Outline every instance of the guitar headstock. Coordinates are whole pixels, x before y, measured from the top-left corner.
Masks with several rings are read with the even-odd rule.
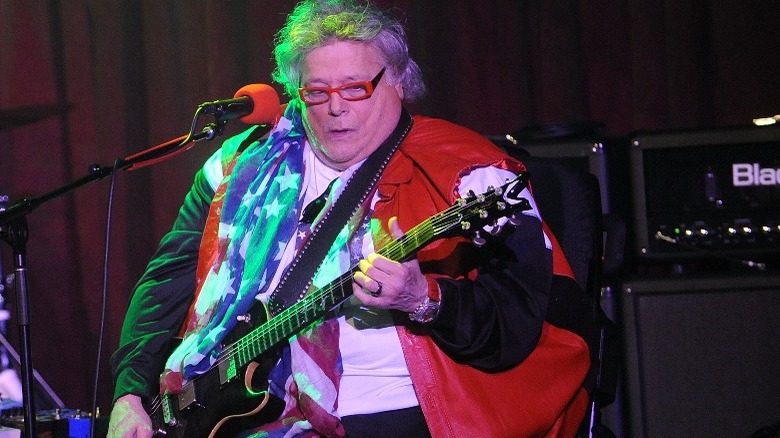
[[[444,228],[436,230],[437,236],[445,232],[458,229],[474,234],[473,241],[479,246],[484,244],[485,240],[480,231],[483,227],[487,228],[488,232],[495,235],[499,233],[504,222],[508,221],[514,225],[518,224],[516,215],[522,211],[531,209],[531,205],[528,199],[522,196],[522,192],[527,188],[528,180],[528,173],[520,173],[515,177],[499,187],[489,187],[486,192],[479,194],[469,193],[464,197],[458,199],[453,206],[437,215],[442,221],[436,224]],[[503,222],[501,218],[507,218]]]

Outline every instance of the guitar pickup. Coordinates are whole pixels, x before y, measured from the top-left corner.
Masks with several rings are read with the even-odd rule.
[[[224,384],[228,382],[237,376],[237,371],[235,358],[231,357],[227,360],[220,361],[218,365],[220,384]]]

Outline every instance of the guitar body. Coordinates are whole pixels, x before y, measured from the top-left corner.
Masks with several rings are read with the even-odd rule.
[[[147,408],[156,437],[197,438],[201,437],[216,438],[234,438],[239,432],[271,422],[278,418],[284,407],[284,401],[268,393],[268,377],[278,358],[275,349],[263,354],[226,378],[225,369],[216,365],[183,386],[182,393],[158,396],[154,399]],[[231,332],[230,339],[242,338],[246,333],[248,324],[240,322],[238,327]],[[248,314],[252,315],[265,314],[265,308],[258,301]],[[166,409],[169,414],[166,421]]]

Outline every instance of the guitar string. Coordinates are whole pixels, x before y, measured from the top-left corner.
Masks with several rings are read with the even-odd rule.
[[[318,311],[316,305],[321,299],[323,303],[337,286],[342,292],[345,284],[351,284],[352,278],[351,274],[357,267],[353,267],[347,272],[322,289],[318,289],[304,299],[295,303],[251,332],[246,336],[225,348],[210,369],[216,367],[238,355],[239,368],[269,349],[289,335],[277,333],[295,317],[298,322],[297,326],[301,325],[301,314],[308,319],[316,317],[307,315],[309,311]],[[419,235],[425,232],[431,232],[425,238],[432,238],[437,234],[452,228],[452,220],[458,218],[463,212],[472,208],[477,205],[493,202],[492,198],[498,197],[500,199],[506,188],[520,178],[516,178],[503,186],[500,192],[493,190],[478,196],[458,199],[451,207],[436,214],[414,227],[403,236],[384,247],[378,253],[394,260],[410,253],[405,251],[406,246],[413,238],[416,243],[420,241]],[[274,334],[278,335],[270,343],[264,342],[262,346],[257,345],[259,340],[264,340]],[[201,374],[192,379],[187,385],[195,381],[205,374]],[[294,332],[297,327],[289,326],[289,332]],[[445,226],[448,220],[450,225]]]
[[[219,364],[238,355],[238,362],[250,361],[287,336],[278,333],[280,326],[284,331],[286,323],[293,332],[295,327],[288,325],[294,317],[298,326],[310,319],[316,317],[317,310],[326,310],[317,304],[328,302],[327,297],[332,296],[332,290],[343,290],[345,284],[351,284],[352,276],[347,274],[354,272],[355,266],[349,271],[342,275],[327,286],[314,292],[305,299],[297,302],[243,338],[225,348],[215,364]],[[426,240],[438,233],[435,229],[441,229],[444,222],[449,221],[450,225],[443,228],[446,229],[451,227],[454,218],[460,215],[463,210],[467,210],[477,204],[483,204],[496,194],[488,193],[481,198],[475,197],[463,204],[457,202],[452,206],[424,221],[400,238],[390,243],[378,253],[394,260],[409,254],[404,250],[411,240],[419,247],[420,235]],[[268,343],[264,342],[259,346],[257,341],[268,338],[270,334],[277,334],[276,339]],[[245,351],[254,347],[259,351]],[[313,311],[315,315],[308,315]]]

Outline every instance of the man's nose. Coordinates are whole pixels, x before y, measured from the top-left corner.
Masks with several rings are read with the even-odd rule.
[[[330,94],[328,102],[330,114],[336,116],[340,115],[345,112],[347,108],[347,104],[346,100],[342,98],[338,92],[334,90]]]

